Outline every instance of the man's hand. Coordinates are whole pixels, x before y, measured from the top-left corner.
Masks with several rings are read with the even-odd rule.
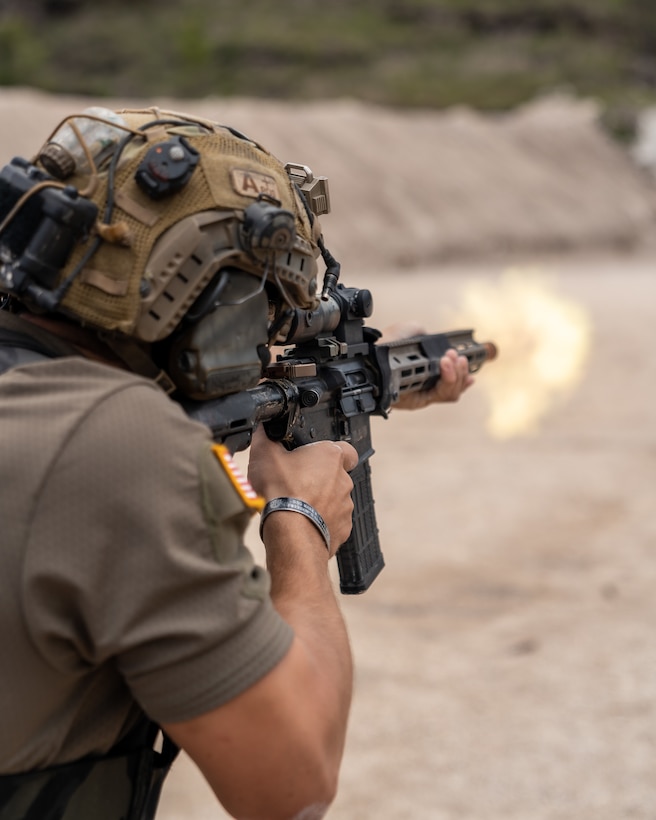
[[[315,508],[324,519],[330,532],[333,553],[347,539],[351,531],[353,506],[351,495],[353,484],[348,472],[357,465],[358,457],[355,448],[346,442],[323,441],[302,446],[292,451],[287,451],[281,443],[269,440],[262,428],[258,428],[253,436],[250,454],[248,476],[255,490],[267,500],[282,496],[289,496],[302,499]],[[283,512],[272,515],[290,515]]]
[[[440,360],[440,379],[430,391],[407,393],[394,406],[395,408],[412,410],[421,409],[435,403],[457,401],[463,392],[474,383],[474,378],[469,372],[469,365],[466,356],[459,356],[454,349],[449,349]],[[386,342],[395,341],[415,336],[422,335],[426,332],[424,328],[414,323],[406,322],[392,325],[385,329],[381,341]]]

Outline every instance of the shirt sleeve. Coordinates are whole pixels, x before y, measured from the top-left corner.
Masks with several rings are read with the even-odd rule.
[[[151,718],[162,723],[190,719],[223,704],[259,680],[281,660],[291,644],[292,631],[271,606],[268,572],[256,565],[242,538],[251,513],[213,451],[208,430],[187,418],[176,404],[146,382],[130,382],[94,404],[81,418],[56,456],[36,500],[25,567],[25,589],[31,635],[48,662],[66,674],[89,674],[89,670],[114,664],[137,702]]]

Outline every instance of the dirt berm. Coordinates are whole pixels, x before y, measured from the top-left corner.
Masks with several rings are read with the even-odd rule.
[[[649,181],[599,128],[596,104],[552,96],[506,115],[484,116],[463,108],[441,113],[392,111],[348,100],[314,105],[233,99],[157,100],[158,105],[201,115],[240,129],[284,160],[307,164],[317,176],[328,176],[334,212],[323,220],[332,251],[349,266],[390,267],[427,264],[438,260],[539,249],[552,251],[598,247],[631,247],[653,231],[656,198]],[[30,90],[0,90],[3,155],[35,152],[60,118],[89,104],[88,99],[48,96]],[[112,100],[107,105],[135,104],[135,100]]]
[[[311,105],[216,99],[159,101],[163,106],[202,114],[239,128],[286,160],[303,163],[330,179],[333,213],[322,220],[328,247],[342,262],[344,283],[372,289],[376,306],[372,322],[380,327],[398,319],[417,319],[430,330],[452,329],[457,318],[500,344],[499,360],[486,366],[458,404],[374,420],[374,494],[386,569],[363,596],[341,598],[356,658],[355,696],[339,794],[329,820],[650,820],[656,819],[656,531],[656,410],[654,194],[652,184],[598,128],[594,106],[554,98],[505,116],[483,117],[472,112],[414,113],[381,110],[350,101]],[[58,119],[90,101],[50,97],[27,90],[0,91],[0,147],[5,158],[35,151]],[[184,756],[176,765],[164,792],[160,820],[193,820],[226,817]],[[503,422],[534,411],[533,425],[506,426],[502,437],[489,424],[493,396]],[[261,556],[255,528],[248,541]]]

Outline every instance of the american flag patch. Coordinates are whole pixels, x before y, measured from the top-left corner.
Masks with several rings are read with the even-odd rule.
[[[223,445],[213,445],[212,450],[223,467],[231,482],[244,503],[248,508],[254,511],[261,512],[265,503],[263,498],[257,494],[248,480],[234,460],[228,448]]]

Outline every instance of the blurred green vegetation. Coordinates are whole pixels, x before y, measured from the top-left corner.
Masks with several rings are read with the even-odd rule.
[[[0,10],[0,84],[36,87],[50,92],[123,97],[236,95],[302,100],[348,96],[392,106],[434,108],[465,104],[484,110],[507,110],[539,94],[557,90],[599,99],[619,127],[628,113],[656,100],[656,7],[648,0],[468,0],[290,0],[286,4],[269,0],[136,0],[113,0],[112,5],[91,0],[3,0]]]

